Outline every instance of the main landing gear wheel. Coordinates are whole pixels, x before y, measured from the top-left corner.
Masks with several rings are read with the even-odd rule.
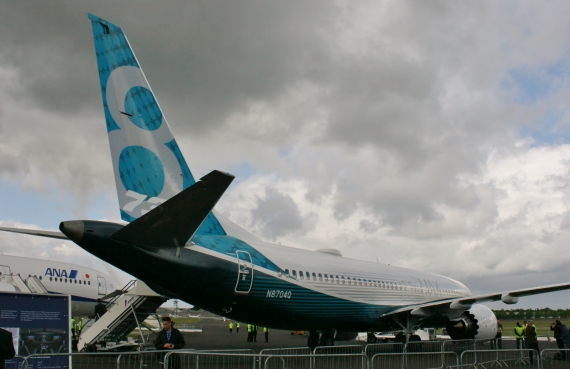
[[[367,335],[367,343],[377,343],[377,339],[373,332],[368,332]]]
[[[320,338],[319,346],[334,346],[334,337],[332,333],[328,332],[323,332]]]
[[[319,344],[319,336],[318,332],[314,331],[310,331],[307,342],[307,346],[311,349],[312,352]]]

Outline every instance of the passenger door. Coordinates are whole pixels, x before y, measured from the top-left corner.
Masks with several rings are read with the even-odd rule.
[[[97,276],[98,284],[98,294],[101,295],[106,295],[106,282],[104,277]]]
[[[236,253],[238,261],[238,277],[235,289],[235,293],[245,294],[249,293],[251,289],[253,281],[253,267],[251,255],[245,251],[237,251]]]

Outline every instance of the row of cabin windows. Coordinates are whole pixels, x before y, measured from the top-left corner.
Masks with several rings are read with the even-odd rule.
[[[388,282],[371,280],[367,279],[341,276],[323,273],[307,272],[285,269],[285,271],[279,270],[279,275],[283,274],[287,277],[292,277],[297,279],[301,279],[317,281],[329,283],[333,283],[353,285],[361,286],[374,287],[384,289],[403,290],[406,288],[403,284],[395,282]],[[447,289],[440,289],[435,292],[442,294],[453,296],[461,295],[462,296],[466,296],[468,295],[460,292]],[[422,292],[422,288],[413,286],[411,290],[415,292]]]
[[[366,279],[335,275],[324,273],[307,272],[292,270],[285,269],[284,274],[287,277],[317,281],[329,283],[333,283],[355,285],[390,289],[403,290],[403,285],[395,282],[385,282]]]
[[[59,282],[64,283],[72,283],[77,284],[90,285],[90,281],[80,280],[75,279],[71,279],[65,278],[59,277]],[[58,277],[50,277],[49,280],[54,282],[58,282]],[[33,276],[36,277],[40,280],[41,281],[42,280],[42,276],[37,277],[38,276]],[[28,276],[31,277],[31,275]]]

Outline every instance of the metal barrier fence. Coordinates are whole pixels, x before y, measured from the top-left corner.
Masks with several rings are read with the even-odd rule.
[[[263,362],[263,367],[269,369],[274,369],[289,368],[293,369],[300,368],[310,368],[312,364],[311,361],[311,349],[307,347],[299,347],[297,348],[265,349],[259,353],[260,359],[260,369]]]
[[[540,356],[541,362],[544,368],[561,369],[566,369],[570,367],[570,349],[546,349],[541,351]]]
[[[16,358],[6,362],[6,369],[46,369],[46,359],[50,359],[49,368],[94,369],[249,369],[326,369],[330,368],[347,369],[392,369],[455,368],[459,369],[500,367],[505,368],[551,368],[555,369],[570,368],[570,349],[544,349],[539,353],[529,349],[514,349],[492,350],[488,344],[471,341],[439,344],[427,341],[405,345],[388,343],[356,346],[319,347],[312,352],[307,348],[264,349],[258,355],[252,349],[236,350],[198,351],[194,350],[89,353],[39,354]],[[443,351],[436,351],[439,346]]]
[[[369,369],[404,369],[411,368],[415,369],[420,368],[447,368],[454,367],[458,368],[459,362],[459,357],[457,353],[453,352],[430,352],[428,353],[412,352],[406,353],[380,353],[373,356],[370,361]]]
[[[519,364],[524,365],[525,368],[541,368],[541,362],[540,357],[536,351],[528,349],[514,350],[482,350],[484,351],[467,350],[460,354],[460,363],[461,367],[474,368],[480,367],[484,368],[492,366],[496,366],[500,367],[504,366],[509,367],[508,362],[514,361],[514,364]]]

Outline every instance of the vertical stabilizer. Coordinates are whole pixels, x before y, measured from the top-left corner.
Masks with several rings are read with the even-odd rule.
[[[122,219],[131,222],[195,183],[195,179],[191,173],[173,136],[165,117],[125,36],[120,28],[109,22],[89,14],[91,20],[101,88],[104,111],[112,158],[116,185]],[[210,213],[198,229],[197,234],[209,233],[226,234],[214,215]]]

